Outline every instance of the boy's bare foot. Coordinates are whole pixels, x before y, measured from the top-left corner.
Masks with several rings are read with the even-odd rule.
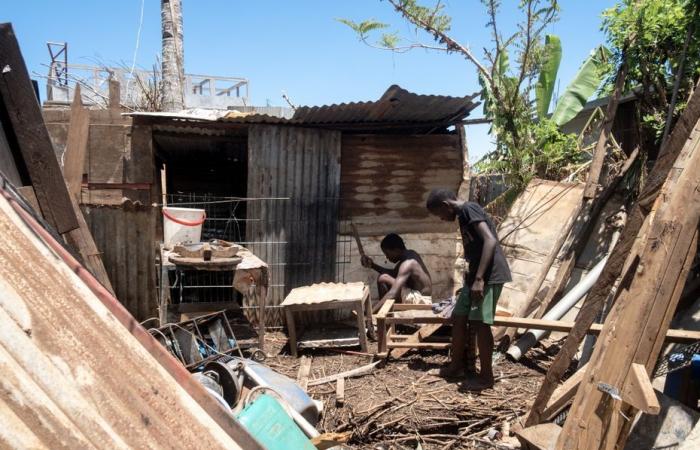
[[[492,388],[495,383],[493,376],[489,377],[481,375],[473,378],[466,381],[463,386],[466,390],[479,391]]]
[[[462,378],[465,376],[465,372],[463,368],[458,367],[454,367],[451,365],[447,365],[449,366],[442,367],[438,369],[432,369],[427,372],[431,375],[440,377],[445,378]]]

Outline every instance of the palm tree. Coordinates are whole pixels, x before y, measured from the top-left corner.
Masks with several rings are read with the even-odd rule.
[[[163,111],[178,111],[184,109],[184,62],[183,39],[183,22],[181,4],[181,0],[161,0],[162,42],[162,69]]]

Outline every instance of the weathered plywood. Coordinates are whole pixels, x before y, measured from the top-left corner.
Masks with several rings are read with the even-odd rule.
[[[79,227],[70,202],[70,198],[66,189],[48,132],[44,123],[40,108],[12,27],[9,23],[0,25],[0,67],[2,71],[0,78],[0,97],[7,115],[7,122],[2,124],[5,132],[13,135],[34,189],[43,217],[61,234]]]
[[[463,177],[462,145],[457,134],[415,135],[354,135],[344,134],[342,140],[341,203],[341,213],[343,217],[353,219],[363,235],[365,228],[376,230],[383,226],[378,232],[428,232],[445,231],[449,226],[429,216],[424,204],[430,191],[436,188],[449,188],[457,192]]]
[[[511,270],[513,281],[505,285],[498,306],[510,312],[513,316],[521,317],[527,309],[527,295],[529,287],[537,278],[542,269],[542,265],[556,242],[562,229],[582,199],[583,184],[561,183],[534,179],[515,202],[504,221],[499,226],[498,234]],[[555,276],[559,261],[555,261],[542,286],[546,288]]]
[[[103,124],[91,124],[89,134],[89,160],[88,183],[120,183],[124,182],[124,160],[129,148],[129,140],[124,126]]]

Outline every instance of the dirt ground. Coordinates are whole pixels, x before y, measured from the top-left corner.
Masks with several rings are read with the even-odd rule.
[[[313,398],[324,402],[324,411],[317,427],[321,432],[352,432],[348,446],[360,449],[399,449],[518,448],[517,439],[508,436],[528,412],[548,366],[558,349],[557,343],[547,342],[531,350],[519,363],[510,362],[500,354],[494,358],[494,370],[497,382],[494,388],[478,392],[467,391],[462,381],[450,381],[428,374],[429,369],[440,367],[448,361],[447,351],[412,351],[403,358],[378,366],[371,374],[356,378],[346,379],[344,405],[336,406],[336,382],[309,387],[308,392]],[[373,362],[372,356],[321,349],[304,351],[300,354],[312,357],[310,380],[349,370]],[[286,336],[281,333],[274,333],[267,336],[269,358],[264,363],[293,379],[297,378],[300,360],[289,355]]]

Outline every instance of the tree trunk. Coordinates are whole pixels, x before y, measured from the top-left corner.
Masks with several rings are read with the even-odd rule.
[[[162,42],[162,73],[163,111],[178,111],[184,109],[184,62],[183,39],[183,26],[181,4],[181,0],[161,0]]]

